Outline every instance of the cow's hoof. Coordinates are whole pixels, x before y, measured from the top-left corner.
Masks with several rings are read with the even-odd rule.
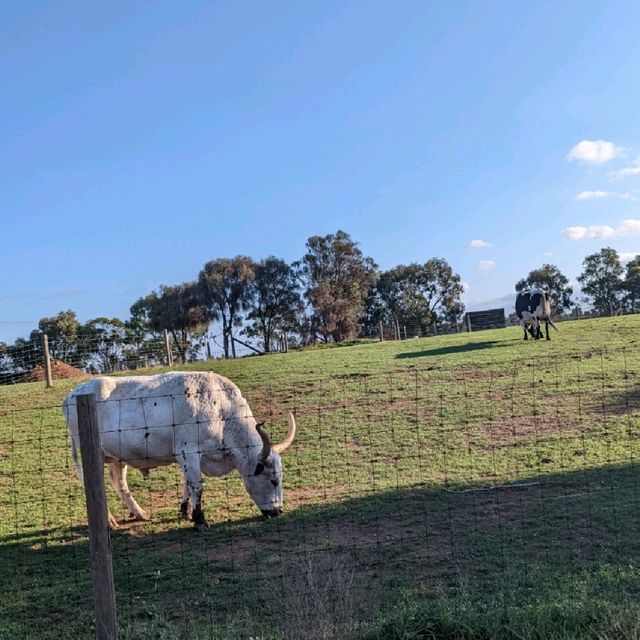
[[[182,502],[180,505],[180,516],[184,519],[188,519],[189,517],[189,503],[187,502]]]
[[[113,515],[109,512],[108,515],[108,523],[110,528],[113,529],[119,529],[119,525],[117,521]]]
[[[209,525],[206,521],[198,523],[194,523],[194,529],[198,532],[203,532],[209,529]]]
[[[148,515],[143,511],[139,512],[141,513],[136,514],[132,514],[133,517],[135,521],[149,521],[150,519]]]

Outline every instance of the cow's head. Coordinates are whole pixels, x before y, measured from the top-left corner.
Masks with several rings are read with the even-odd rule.
[[[283,472],[280,454],[290,446],[294,439],[296,432],[296,425],[294,415],[289,412],[288,417],[289,427],[287,435],[281,443],[273,445],[268,434],[263,428],[264,423],[256,424],[256,429],[263,443],[262,449],[258,455],[252,474],[245,479],[245,485],[252,498],[265,517],[274,517],[282,514],[283,502]]]

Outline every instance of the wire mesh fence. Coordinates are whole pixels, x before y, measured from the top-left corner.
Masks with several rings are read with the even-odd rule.
[[[236,637],[258,637],[270,628],[283,637],[347,637],[353,626],[390,610],[399,594],[444,595],[454,604],[476,594],[484,602],[495,602],[507,621],[512,603],[544,599],[551,608],[558,593],[580,590],[587,596],[620,602],[637,597],[640,586],[640,498],[637,460],[640,453],[640,367],[635,355],[622,348],[556,358],[544,356],[452,368],[406,366],[385,374],[356,374],[275,387],[266,382],[242,390],[249,404],[242,411],[264,421],[275,443],[285,438],[287,411],[294,411],[299,429],[293,444],[283,455],[285,514],[265,521],[246,490],[252,479],[234,472],[220,478],[206,477],[203,500],[210,529],[200,533],[178,516],[184,488],[181,470],[176,465],[154,468],[146,479],[130,468],[130,490],[151,519],[132,523],[122,502],[108,489],[111,510],[122,525],[111,535],[119,621],[124,637],[150,637],[164,632],[185,638],[195,625],[219,631],[232,625]],[[92,616],[85,505],[69,456],[70,442],[59,402],[20,388],[0,398],[0,548],[3,559],[0,631],[11,637],[85,637],[91,632]],[[146,412],[144,422],[132,425],[155,439],[154,427],[170,430],[174,425],[154,423]],[[188,400],[179,394],[144,399],[173,407]],[[210,426],[199,422],[191,427],[200,433]],[[243,447],[261,447],[253,437]],[[110,428],[124,427],[118,417]]]

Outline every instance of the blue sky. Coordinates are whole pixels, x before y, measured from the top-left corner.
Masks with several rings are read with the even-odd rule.
[[[35,328],[39,318],[72,308],[83,322],[100,315],[127,318],[130,304],[156,287],[195,279],[205,261],[244,253],[257,259],[272,254],[290,261],[300,258],[310,235],[346,230],[383,269],[436,256],[446,258],[469,286],[464,298],[471,304],[503,296],[530,270],[549,260],[575,279],[585,255],[609,245],[628,256],[640,250],[640,37],[639,2],[367,2],[28,2],[3,3],[0,26],[0,340],[11,341]]]

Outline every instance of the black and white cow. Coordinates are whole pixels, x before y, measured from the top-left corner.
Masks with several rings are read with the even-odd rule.
[[[524,339],[528,340],[528,332],[536,340],[542,338],[542,332],[540,326],[541,321],[544,321],[545,327],[546,339],[550,341],[549,330],[549,324],[556,330],[558,330],[551,320],[551,310],[548,298],[543,290],[535,287],[518,293],[515,304],[516,314],[522,324],[524,332]]]

